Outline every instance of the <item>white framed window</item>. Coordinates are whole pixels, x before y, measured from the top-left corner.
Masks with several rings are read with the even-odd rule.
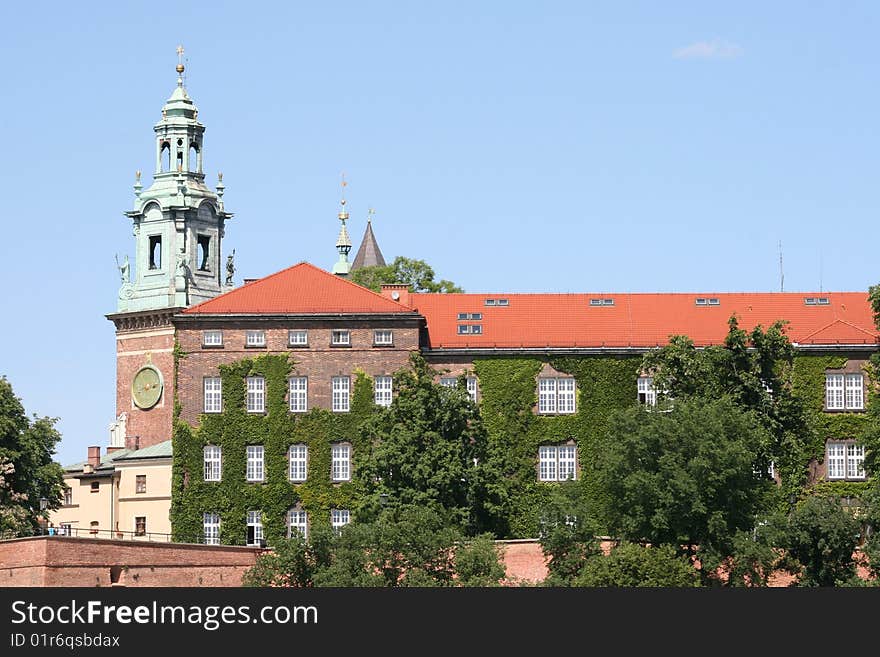
[[[262,330],[246,330],[246,346],[251,347],[264,347],[266,344],[265,332]]]
[[[440,377],[440,385],[446,387],[453,387],[453,388],[457,386],[457,377]]]
[[[474,324],[458,324],[458,334],[462,335],[471,334],[482,334],[482,325]]]
[[[204,481],[221,481],[222,447],[214,445],[208,445],[203,448],[204,466]]]
[[[466,386],[467,392],[472,402],[477,403],[478,393],[477,379],[474,377],[466,377]]]
[[[222,346],[223,343],[222,338],[222,330],[207,330],[203,332],[203,338],[202,342],[203,346]]]
[[[247,533],[246,537],[248,546],[259,546],[263,538],[263,529],[260,511],[247,511]]]
[[[291,539],[296,531],[304,538],[308,538],[308,513],[304,510],[300,508],[293,508],[288,511],[288,528],[287,537]]]
[[[332,395],[332,411],[337,412],[348,412],[350,409],[350,377],[344,376],[332,377],[331,383]]]
[[[73,504],[72,494],[72,490],[69,486],[65,486],[63,492],[63,503],[65,506],[69,506]]]
[[[246,480],[253,482],[264,480],[264,447],[261,445],[248,445],[246,449]]]
[[[577,445],[564,445],[548,446],[539,446],[538,456],[539,466],[539,481],[561,481],[577,478]]]
[[[347,509],[331,509],[331,527],[336,530],[338,530],[350,523],[350,511]]]
[[[386,329],[379,330],[374,330],[374,345],[393,345],[393,334],[392,330]]]
[[[556,378],[542,377],[538,379],[538,397],[539,405],[538,410],[539,414],[571,414],[575,412],[576,406],[576,393],[575,380],[570,377],[560,377]]]
[[[846,409],[855,410],[864,410],[864,383],[862,374],[857,373],[855,374],[845,374],[845,389],[844,400]]]
[[[307,377],[291,377],[289,380],[289,407],[291,412],[306,412],[308,409],[307,398],[308,400],[308,382]]]
[[[826,478],[830,480],[840,480],[844,479],[859,480],[865,480],[864,464],[865,450],[864,445],[859,445],[851,441],[828,441],[826,448]]]
[[[288,341],[289,346],[308,346],[308,331],[303,329],[298,329],[296,330],[289,330]]]
[[[864,410],[864,379],[861,373],[846,374],[834,373],[826,373],[826,410]]]
[[[347,444],[333,444],[331,450],[331,481],[349,481],[351,478],[351,445]]]
[[[657,394],[653,384],[653,377],[643,376],[639,376],[637,382],[637,396],[639,402],[647,406],[656,406],[657,400]]]
[[[261,413],[265,412],[265,379],[261,376],[247,377],[246,382],[247,389],[246,408],[247,412],[252,413]]]
[[[219,545],[220,543],[219,535],[220,525],[220,518],[218,513],[214,512],[203,513],[203,543],[210,545]]]
[[[289,479],[293,482],[303,482],[307,480],[308,448],[306,444],[297,444],[291,446],[288,453],[289,461]]]
[[[222,379],[219,377],[204,377],[204,413],[220,413],[222,410]]]
[[[350,330],[331,330],[331,345],[338,346],[350,346]]]
[[[393,378],[390,376],[378,376],[374,378],[374,401],[377,405],[386,407],[391,405],[392,401],[392,392]]]

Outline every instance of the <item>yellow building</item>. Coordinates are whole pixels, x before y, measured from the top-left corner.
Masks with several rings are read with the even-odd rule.
[[[170,440],[143,449],[129,450],[110,447],[102,458],[98,446],[88,447],[88,459],[84,462],[65,467],[64,483],[66,487],[62,506],[49,514],[50,532],[71,536],[160,541],[170,541],[171,526],[169,516],[171,497],[172,452]]]

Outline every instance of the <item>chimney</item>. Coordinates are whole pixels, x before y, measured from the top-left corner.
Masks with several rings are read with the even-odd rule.
[[[381,287],[381,295],[408,307],[410,306],[410,292],[408,284],[383,284]]]
[[[88,446],[88,457],[87,461],[89,465],[93,468],[97,468],[100,463],[101,459],[100,454],[101,449],[100,446]]]
[[[117,447],[108,447],[106,448],[106,452],[108,455],[118,451],[125,449],[126,448],[119,446],[115,446]]]

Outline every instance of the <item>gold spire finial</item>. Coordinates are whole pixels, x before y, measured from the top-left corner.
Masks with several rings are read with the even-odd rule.
[[[349,218],[349,214],[346,210],[345,188],[346,188],[348,183],[345,179],[345,174],[346,173],[342,172],[341,177],[341,209],[338,215],[338,217],[343,223]]]
[[[177,81],[178,87],[183,87],[183,73],[185,69],[184,65],[183,60],[184,49],[182,45],[178,45],[176,50],[178,57],[178,63],[176,67],[176,70],[178,74],[178,78]]]
[[[371,223],[371,220],[375,213],[375,210],[372,208],[368,208],[368,223]]]

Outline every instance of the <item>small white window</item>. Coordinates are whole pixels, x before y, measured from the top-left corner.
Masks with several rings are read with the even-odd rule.
[[[471,400],[475,403],[477,403],[478,392],[477,381],[476,377],[466,377],[466,384],[467,392]]]
[[[220,377],[206,377],[204,380],[204,413],[220,413],[222,409],[222,381]]]
[[[289,407],[291,412],[306,412],[308,409],[307,398],[308,400],[308,382],[307,377],[293,377],[289,379]]]
[[[298,532],[304,538],[308,538],[308,515],[306,511],[298,508],[288,510],[288,538],[293,537],[294,532]]]
[[[656,406],[657,400],[656,390],[653,385],[653,377],[642,376],[638,378],[637,385],[637,394],[639,402],[648,406]]]
[[[203,332],[203,346],[222,346],[222,331],[218,330],[207,330]]]
[[[289,450],[289,479],[293,482],[302,482],[306,481],[307,477],[308,449],[307,445],[303,444],[297,444],[291,446]]]
[[[246,346],[251,347],[263,347],[266,345],[265,332],[261,330],[248,330],[246,333]]]
[[[350,378],[346,376],[341,377],[332,377],[331,385],[332,391],[332,411],[337,412],[348,412],[350,409]]]
[[[338,530],[350,523],[350,513],[348,509],[331,509],[331,524],[332,528]]]
[[[263,539],[263,530],[260,511],[247,511],[247,546],[260,546],[261,542]]]
[[[264,447],[261,445],[247,445],[246,480],[251,482],[264,481]]]
[[[334,444],[331,449],[331,481],[349,481],[351,477],[351,446],[347,444]]]
[[[253,377],[247,377],[246,381],[247,385],[247,391],[246,408],[248,413],[261,413],[265,412],[265,379],[261,376],[255,376]]]
[[[846,475],[847,479],[865,479],[864,467],[865,449],[863,445],[857,445],[852,443],[847,445],[847,468]]]
[[[222,447],[214,445],[209,445],[204,447],[203,453],[204,459],[204,481],[221,481]]]
[[[289,330],[289,346],[308,346],[308,330]]]
[[[845,374],[845,408],[851,410],[864,410],[863,393],[863,374]]]
[[[833,410],[844,409],[844,374],[826,374],[826,409]]]
[[[577,447],[573,445],[562,445],[558,446],[540,446],[538,454],[539,466],[539,481],[561,481],[577,478]]]
[[[382,329],[384,330],[374,330],[374,345],[393,345],[393,334],[392,330]]]
[[[391,376],[378,376],[374,378],[374,400],[376,405],[388,407],[392,402],[392,385],[393,380]]]
[[[538,379],[538,390],[539,414],[573,414],[576,410],[576,391],[575,380],[569,377],[551,378],[543,377]]]
[[[458,324],[458,334],[482,334],[482,325],[474,324],[475,325],[467,324]]]
[[[441,377],[440,381],[440,385],[446,387],[456,387],[457,383],[457,378],[453,377]]]
[[[331,345],[340,346],[346,346],[350,345],[350,332],[347,330],[332,330],[331,335]]]
[[[207,512],[203,514],[203,539],[205,544],[212,545],[219,545],[220,543],[219,535],[220,525],[220,518],[218,513],[212,512]]]

